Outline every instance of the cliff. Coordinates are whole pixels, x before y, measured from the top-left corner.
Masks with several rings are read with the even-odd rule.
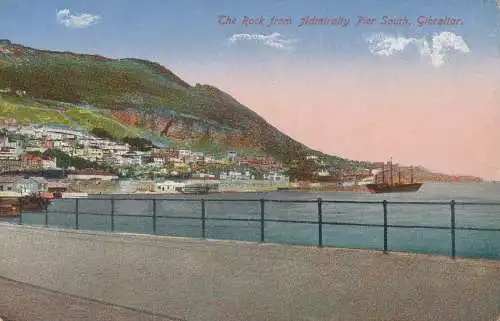
[[[29,110],[40,114],[40,109],[47,109],[43,116],[38,118],[46,121],[49,114],[59,119],[51,121],[68,125],[79,124],[90,129],[94,127],[111,125],[116,127],[117,135],[131,135],[126,130],[140,134],[148,131],[174,142],[209,142],[223,145],[229,148],[241,148],[264,152],[285,161],[311,153],[319,155],[324,154],[312,150],[281,132],[257,114],[237,101],[228,94],[213,86],[197,84],[193,87],[165,67],[153,62],[139,59],[112,59],[97,55],[90,55],[34,49],[4,40],[0,42],[0,88],[10,88],[14,93],[18,90],[27,91],[23,102],[15,102],[16,104],[36,106],[37,110]],[[339,166],[350,165],[349,161],[333,156],[328,159]],[[11,116],[20,118],[15,113]],[[6,116],[8,110],[4,107]]]

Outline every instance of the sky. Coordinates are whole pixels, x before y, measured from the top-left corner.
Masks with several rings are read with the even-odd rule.
[[[202,83],[214,85],[229,93],[285,133],[311,147],[326,153],[357,160],[385,161],[392,157],[395,162],[407,165],[421,165],[433,170],[454,174],[467,174],[500,180],[500,149],[496,140],[500,135],[500,27],[500,10],[495,0],[443,0],[439,1],[411,0],[404,1],[372,0],[347,1],[267,0],[240,1],[222,0],[150,0],[146,1],[58,0],[0,0],[0,37],[35,48],[98,54],[115,58],[134,57],[158,61],[191,84]]]

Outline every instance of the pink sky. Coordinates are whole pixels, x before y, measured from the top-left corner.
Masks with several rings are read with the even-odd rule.
[[[387,160],[392,156],[395,162],[410,165],[421,165],[433,170],[454,174],[466,174],[477,175],[487,179],[500,179],[500,150],[497,140],[500,135],[500,78],[498,62],[484,62],[479,65],[457,68],[436,68],[426,65],[400,65],[383,63],[378,66],[371,65],[305,61],[301,63],[282,62],[278,63],[263,62],[252,65],[232,64],[199,66],[195,69],[184,66],[172,66],[175,72],[188,81],[212,84],[231,94],[239,101],[261,115],[269,122],[300,142],[326,153],[357,160],[382,161]]]

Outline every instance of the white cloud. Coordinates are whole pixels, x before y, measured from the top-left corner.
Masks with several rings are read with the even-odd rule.
[[[72,14],[69,9],[63,9],[56,12],[56,17],[58,22],[69,28],[86,28],[92,25],[97,23],[101,18],[99,15],[95,15],[84,13],[78,15]]]
[[[403,52],[411,44],[415,45],[420,55],[425,58],[429,59],[431,64],[436,67],[440,67],[444,65],[448,57],[456,52],[460,52],[466,54],[470,52],[470,49],[462,37],[450,32],[440,32],[442,33],[432,35],[432,40],[430,43],[426,38],[398,37],[388,35],[381,33],[370,36],[365,40],[367,41],[369,50],[372,54],[380,56],[391,56],[399,52]]]
[[[286,50],[293,49],[295,43],[299,40],[293,39],[286,39],[279,33],[275,32],[269,35],[261,34],[235,34],[228,38],[228,42],[231,44],[238,42],[245,41],[253,41],[261,44],[265,46],[281,50]]]

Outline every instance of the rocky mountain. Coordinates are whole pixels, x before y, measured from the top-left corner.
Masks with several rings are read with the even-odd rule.
[[[264,152],[285,161],[310,153],[326,157],[330,163],[340,166],[349,166],[358,163],[332,156],[326,156],[294,140],[274,127],[257,114],[219,89],[209,85],[196,84],[192,86],[158,63],[137,59],[112,59],[100,56],[34,49],[0,39],[0,89],[22,92],[17,99],[3,97],[0,103],[0,112],[13,117],[43,122],[57,122],[69,125],[80,125],[89,129],[100,126],[116,128],[116,136],[151,133],[174,142],[210,143],[237,149],[245,149]],[[36,119],[36,113],[44,114]]]

